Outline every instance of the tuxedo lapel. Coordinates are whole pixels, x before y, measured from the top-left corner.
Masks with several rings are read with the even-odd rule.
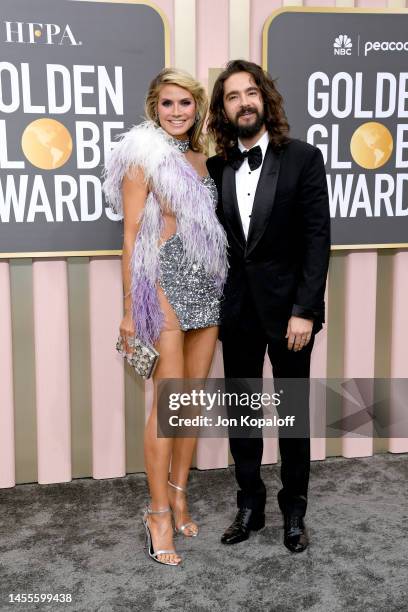
[[[223,174],[222,185],[222,203],[225,219],[235,240],[243,250],[245,247],[245,236],[243,231],[236,193],[235,174],[235,170],[228,164],[226,164]]]
[[[246,256],[255,248],[266,228],[273,207],[278,179],[280,164],[280,155],[273,150],[269,143],[265,156],[255,194],[254,201],[248,233],[246,249]]]

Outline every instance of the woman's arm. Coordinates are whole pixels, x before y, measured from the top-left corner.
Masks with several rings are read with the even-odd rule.
[[[131,277],[130,263],[135,242],[136,237],[140,227],[140,219],[148,193],[148,187],[146,183],[144,174],[142,168],[133,168],[131,174],[126,174],[122,182],[122,197],[124,221],[124,233],[122,259],[122,275],[124,295],[124,316],[120,326],[120,333],[126,340],[128,336],[133,336],[135,331],[132,318]],[[125,350],[129,353],[129,347],[125,341]]]

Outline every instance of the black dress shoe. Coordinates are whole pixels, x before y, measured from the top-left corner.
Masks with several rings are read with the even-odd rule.
[[[248,539],[251,530],[253,531],[257,531],[261,529],[265,526],[265,516],[263,512],[244,507],[239,509],[233,522],[225,532],[221,538],[221,542],[225,544],[235,544]]]
[[[303,552],[308,545],[308,539],[306,529],[302,517],[288,515],[284,517],[284,545],[292,552]]]

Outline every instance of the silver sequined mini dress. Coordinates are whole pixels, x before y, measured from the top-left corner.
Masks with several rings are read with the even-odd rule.
[[[159,246],[159,261],[160,265],[159,284],[159,299],[164,316],[163,331],[178,329],[185,331],[219,325],[220,295],[213,278],[201,265],[196,264],[190,265],[183,261],[183,244],[180,236],[176,231]],[[217,190],[213,179],[208,175],[201,180],[210,191],[215,209],[217,203]]]

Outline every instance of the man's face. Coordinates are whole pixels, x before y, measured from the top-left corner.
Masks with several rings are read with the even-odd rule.
[[[264,123],[264,106],[261,93],[252,76],[246,72],[239,72],[230,76],[224,83],[224,94],[223,98],[224,110],[226,116],[230,122],[235,128],[237,136],[249,138],[256,135],[260,130]]]

